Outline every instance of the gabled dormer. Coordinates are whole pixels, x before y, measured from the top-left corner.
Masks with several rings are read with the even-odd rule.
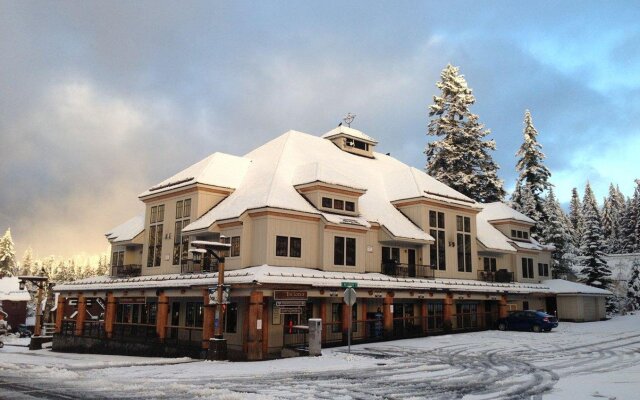
[[[373,149],[378,142],[374,139],[360,131],[346,126],[341,125],[323,135],[322,138],[332,141],[337,146],[342,150],[356,155],[373,158]]]
[[[296,190],[308,200],[314,207],[323,212],[355,216],[359,215],[358,199],[367,191],[360,187],[357,183],[348,178],[338,171],[325,164],[319,163],[309,163],[301,166],[297,168],[294,174],[292,182]]]

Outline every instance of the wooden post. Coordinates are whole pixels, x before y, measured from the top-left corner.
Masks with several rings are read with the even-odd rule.
[[[475,318],[479,318],[478,322],[478,326],[481,330],[486,328],[486,324],[487,318],[485,314],[485,303],[484,301],[480,301],[478,305],[477,312],[478,316]]]
[[[322,344],[326,343],[327,327],[328,318],[327,317],[327,303],[329,300],[325,298],[323,298],[322,300],[321,298],[320,309],[320,317],[322,320],[322,325],[321,340]]]
[[[44,282],[40,282],[36,284],[38,288],[37,292],[37,296],[36,311],[35,319],[34,336],[41,336],[42,324],[42,305],[43,295],[44,287],[43,289]]]
[[[384,331],[384,335],[388,337],[393,336],[393,313],[391,309],[393,305],[393,293],[388,292],[384,299],[383,304],[383,317]]]
[[[421,325],[423,333],[427,333],[428,331],[427,316],[427,305],[426,300],[422,299],[421,302]]]
[[[203,303],[204,307],[203,322],[202,345],[202,349],[208,350],[210,342],[210,340],[213,336],[214,326],[214,306],[209,304],[209,293],[206,287],[203,291]]]
[[[263,312],[263,291],[253,291],[249,298],[248,322],[247,351],[247,358],[249,361],[262,360],[263,353],[262,352],[262,332],[264,321],[262,320]]]
[[[453,314],[453,293],[447,293],[444,300],[443,319],[443,327],[446,332],[450,332],[452,330],[453,324],[452,318]]]
[[[507,301],[507,296],[503,294],[500,299],[499,302],[499,317],[501,318],[505,318],[508,316]]]
[[[116,317],[116,299],[112,292],[107,292],[107,303],[105,313],[105,318],[104,322],[105,330],[106,337],[110,339],[113,337],[113,330]]]
[[[225,307],[222,306],[223,299],[224,283],[224,279],[225,261],[224,257],[220,257],[218,264],[218,279],[217,298],[216,313],[218,317],[218,323],[214,330],[215,336],[216,338],[221,339],[223,338],[224,326],[225,319],[224,317]]]
[[[78,299],[75,333],[76,336],[83,336],[84,324],[86,317],[86,299],[83,294],[79,294]]]
[[[263,326],[262,333],[262,359],[268,358],[269,331],[269,322],[270,324],[269,314],[268,299],[263,297],[263,307],[262,322]]]
[[[166,335],[166,329],[169,311],[169,307],[168,298],[164,292],[160,292],[158,299],[158,313],[156,321],[156,331],[158,338],[160,342],[164,342]]]
[[[62,331],[62,325],[64,317],[65,306],[66,302],[65,297],[61,295],[58,296],[58,301],[56,310],[55,333],[60,334]]]
[[[352,311],[351,307],[346,304],[343,301],[342,306],[341,326],[342,336],[342,341],[344,345],[346,345],[348,340],[349,328],[350,314]]]

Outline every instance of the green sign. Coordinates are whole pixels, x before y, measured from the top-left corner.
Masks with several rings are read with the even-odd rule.
[[[357,282],[348,282],[345,281],[341,282],[341,287],[344,288],[357,288],[358,286]]]

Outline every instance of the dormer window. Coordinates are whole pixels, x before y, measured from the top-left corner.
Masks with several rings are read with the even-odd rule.
[[[376,146],[377,141],[364,133],[355,129],[345,126],[339,126],[331,131],[322,136],[322,137],[331,141],[342,150],[356,155],[370,158],[374,158],[372,149]]]
[[[514,230],[512,228],[511,233],[511,237],[515,239],[525,240],[529,240],[529,233],[528,231]]]

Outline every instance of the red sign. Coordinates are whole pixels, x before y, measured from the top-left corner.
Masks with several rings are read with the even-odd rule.
[[[299,290],[274,290],[274,300],[307,300],[307,291]]]

